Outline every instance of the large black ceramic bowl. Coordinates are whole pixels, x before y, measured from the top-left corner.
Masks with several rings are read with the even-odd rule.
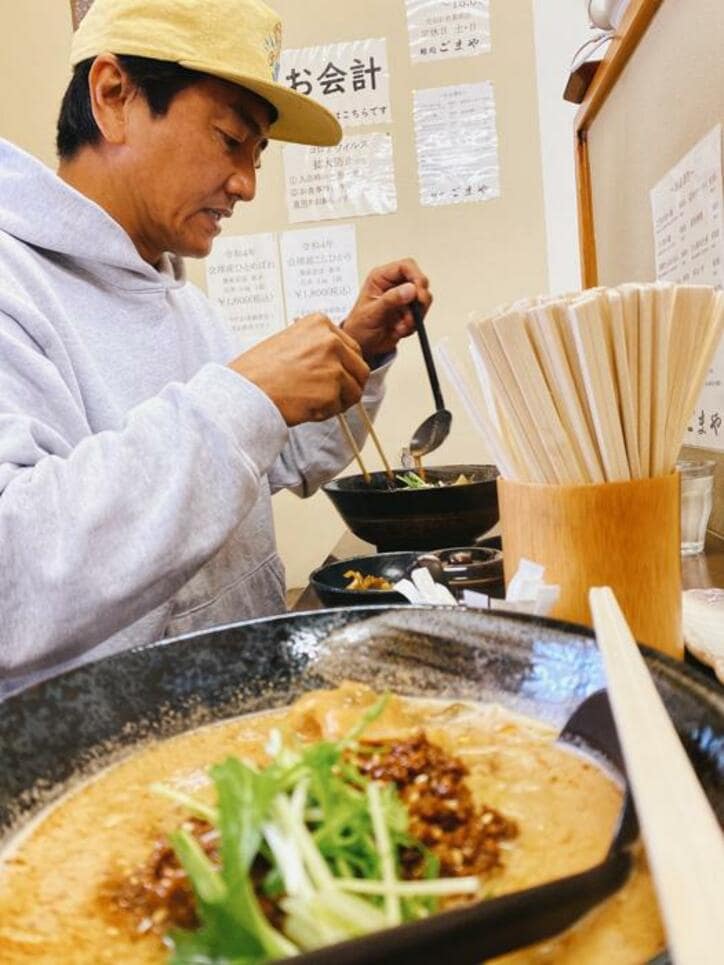
[[[323,489],[351,531],[360,538],[375,545],[380,552],[471,545],[497,523],[499,516],[496,483],[498,469],[491,465],[451,465],[426,469],[427,479],[432,482],[454,482],[461,473],[472,481],[464,485],[416,489],[392,487],[384,472],[371,474],[371,483],[366,483],[362,474],[340,478],[323,485]],[[395,475],[404,473],[405,469],[396,469]]]
[[[405,694],[492,701],[560,726],[586,696],[600,688],[605,681],[598,651],[588,630],[538,618],[451,608],[407,607],[320,611],[251,622],[184,637],[120,654],[59,676],[0,703],[0,846],[44,805],[59,796],[71,783],[95,772],[147,742],[167,737],[212,721],[289,703],[303,692],[351,678]],[[720,822],[724,820],[724,692],[700,673],[644,648],[647,664]]]

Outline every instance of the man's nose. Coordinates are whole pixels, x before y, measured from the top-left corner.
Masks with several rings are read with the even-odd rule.
[[[229,194],[242,200],[248,202],[254,199],[256,191],[256,169],[253,163],[245,162],[243,165],[239,166],[229,179],[227,183],[227,190]]]

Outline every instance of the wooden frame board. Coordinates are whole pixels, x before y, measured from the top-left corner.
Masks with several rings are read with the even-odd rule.
[[[622,22],[590,86],[575,119],[575,160],[582,283],[585,288],[631,280],[653,280],[653,251],[645,252],[653,228],[641,220],[650,212],[647,193],[660,176],[715,124],[724,121],[723,70],[720,53],[722,16],[721,0],[695,0],[684,10],[672,0],[631,0]],[[717,464],[714,503],[710,531],[724,537],[724,452],[684,446],[682,457],[693,459],[714,459]],[[661,144],[645,140],[655,129],[663,135]],[[613,259],[613,248],[620,230],[622,246]],[[686,40],[677,32],[688,27]],[[621,169],[606,170],[617,162]]]
[[[605,57],[597,71],[575,120],[575,137],[577,192],[582,280],[584,287],[595,287],[598,283],[598,275],[590,161],[588,150],[588,131],[664,0],[632,0],[619,31],[611,43]]]

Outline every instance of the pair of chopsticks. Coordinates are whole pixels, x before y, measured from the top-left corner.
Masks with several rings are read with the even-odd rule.
[[[363,404],[359,401],[356,408],[375,446],[384,466],[386,475],[390,482],[394,482],[394,474],[384,452],[371,420]],[[366,483],[371,484],[371,476],[364,463],[361,452],[347,422],[345,415],[341,412],[337,417],[341,428],[353,453]]]
[[[471,351],[483,398],[481,411],[472,419],[507,478],[536,483],[572,485],[662,476],[673,471],[686,429],[724,326],[724,293],[707,286],[657,284],[595,289],[558,297],[523,300],[468,325]],[[446,370],[469,412],[478,405],[449,351],[443,348],[441,354]]]
[[[591,589],[589,599],[597,639],[606,671],[607,687],[642,833],[673,960],[679,965],[714,965],[721,962],[721,931],[724,896],[724,838],[716,817],[704,793],[614,595],[609,587]]]

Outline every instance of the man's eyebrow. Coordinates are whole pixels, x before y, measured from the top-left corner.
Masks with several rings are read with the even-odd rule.
[[[265,134],[258,123],[242,106],[234,105],[233,108],[234,112],[237,116],[257,137],[266,138]]]

